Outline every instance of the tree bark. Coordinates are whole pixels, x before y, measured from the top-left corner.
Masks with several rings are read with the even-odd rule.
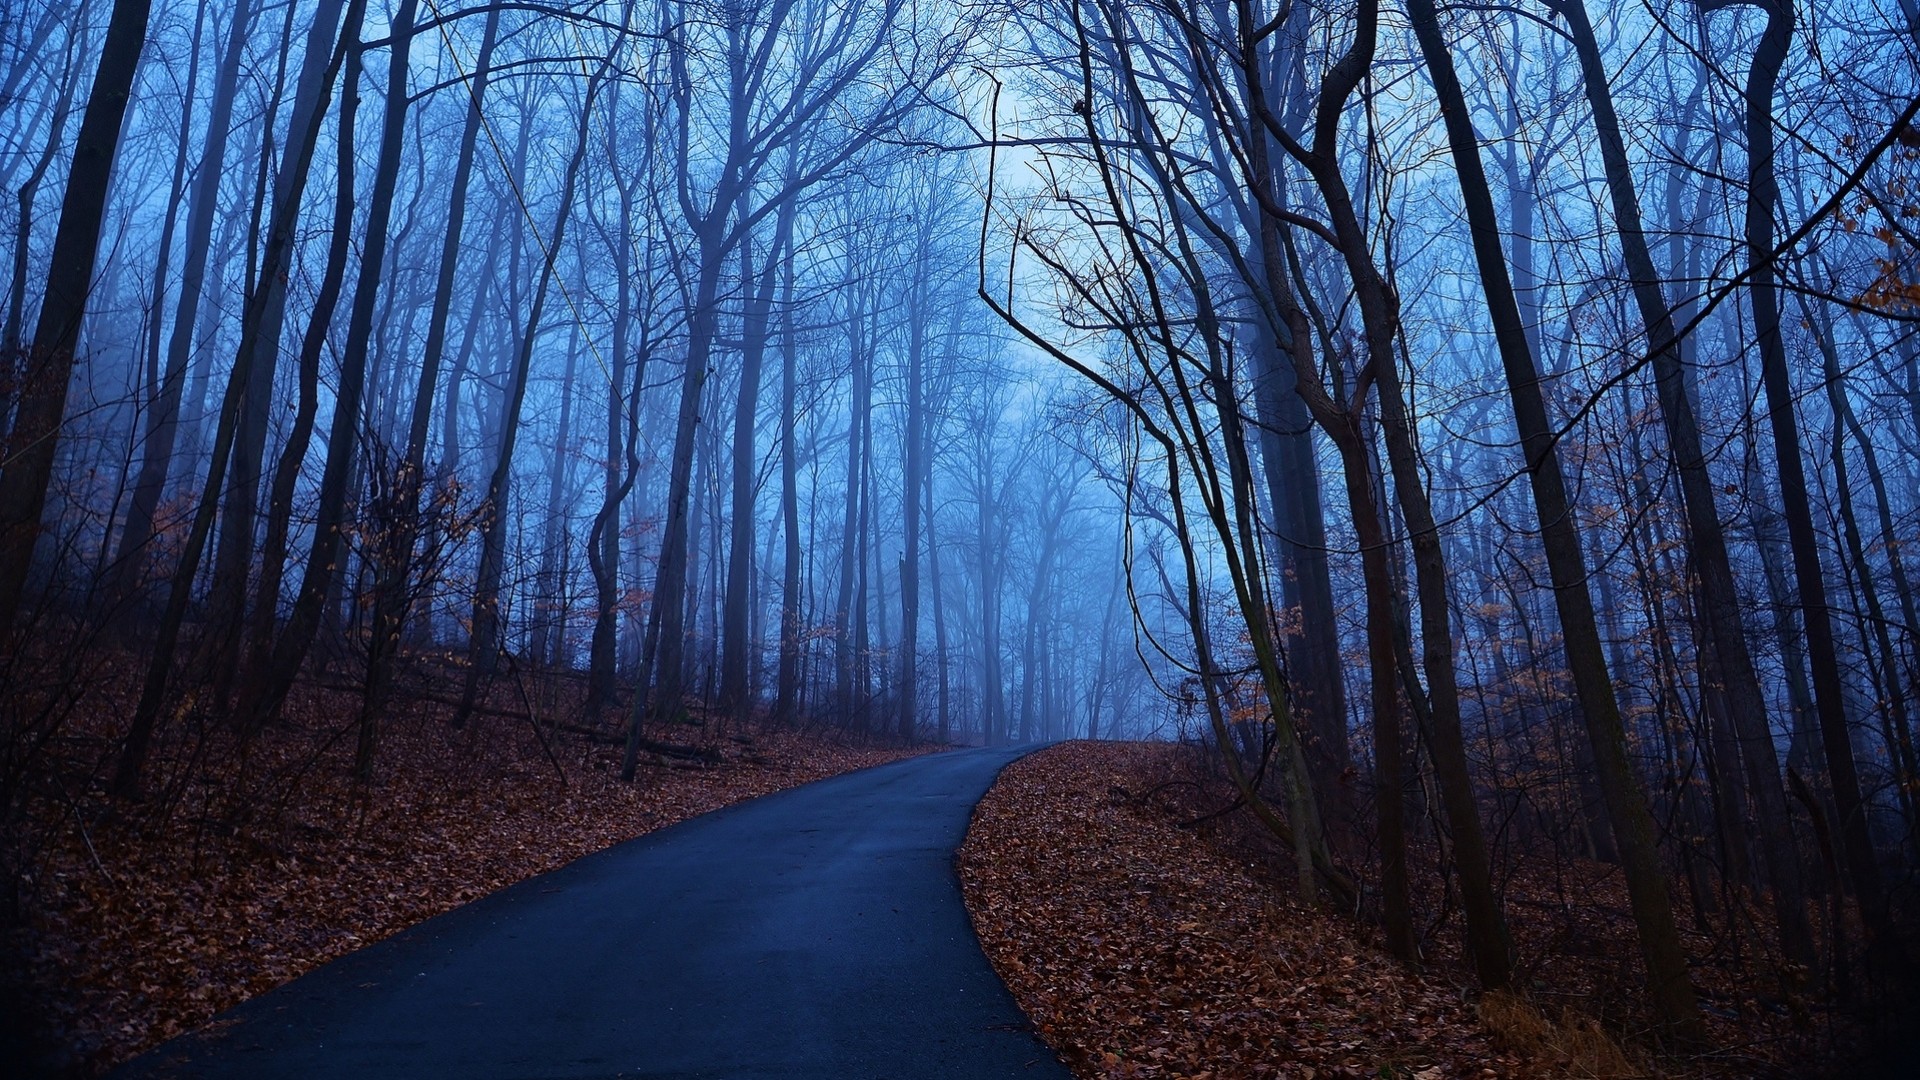
[[[922,537],[922,471],[926,468],[925,367],[928,278],[931,271],[928,260],[934,216],[924,212],[916,229],[916,247],[907,313],[906,414],[901,485],[903,517],[904,549],[900,562],[902,625],[900,641],[900,681],[897,732],[902,739],[913,740],[918,722],[918,666]]]
[[[33,341],[26,355],[12,425],[5,440],[4,467],[0,469],[0,635],[10,634],[15,627],[41,526],[40,521],[60,439],[60,430],[93,275],[112,170],[120,145],[122,124],[147,30],[151,0],[115,0],[74,149]]]
[[[1784,955],[1804,973],[1814,971],[1817,961],[1785,792],[1763,692],[1749,649],[1728,547],[1714,496],[1698,424],[1687,392],[1670,309],[1645,236],[1640,207],[1600,51],[1583,0],[1556,0],[1580,60],[1626,267],[1651,350],[1664,429],[1680,480],[1694,579],[1709,643],[1709,670],[1719,676],[1757,816],[1757,837],[1773,889],[1774,912]],[[1722,824],[1736,836],[1744,834],[1744,821],[1739,816]]]
[[[84,5],[74,13],[77,30],[69,37],[67,73],[56,93],[43,148],[16,193],[17,216],[12,259],[12,276],[4,325],[0,327],[0,429],[5,427],[14,394],[14,370],[20,350],[25,297],[29,276],[29,250],[37,192],[64,139],[79,73],[71,57],[85,51]],[[185,162],[192,103],[197,83],[200,24],[197,20],[183,101],[183,120],[170,194],[170,207],[178,203]],[[156,258],[153,324],[156,337],[158,333],[158,309],[164,297],[165,273],[176,215],[168,213]],[[28,63],[16,64],[14,73],[26,72]],[[11,95],[0,94],[0,101],[11,101]],[[54,21],[49,8],[48,26]]]
[[[1656,846],[1654,822],[1627,753],[1625,733],[1596,623],[1585,563],[1536,368],[1502,252],[1497,217],[1465,98],[1431,0],[1407,0],[1408,14],[1437,95],[1465,205],[1476,258],[1512,400],[1548,562],[1568,660],[1619,847],[1648,974],[1650,999],[1660,1023],[1683,1041],[1696,1042],[1705,1035]]]
[[[128,595],[138,580],[173,460],[178,434],[182,394],[203,309],[202,303],[220,186],[225,178],[226,151],[232,124],[233,105],[251,21],[252,0],[237,0],[223,58],[214,81],[205,141],[196,174],[185,234],[181,284],[157,397],[146,405],[142,461],[133,489],[129,512],[122,526],[116,559],[119,569],[118,592]]]
[[[589,534],[588,555],[596,592],[596,615],[591,638],[589,662],[589,708],[611,703],[615,695],[618,641],[621,508],[638,474],[638,396],[646,357],[636,358],[632,398],[623,397],[628,380],[628,342],[631,332],[634,297],[631,246],[625,239],[632,230],[632,194],[627,182],[616,180],[620,218],[613,253],[617,295],[610,345],[610,365],[602,502]],[[612,89],[611,107],[618,109],[619,82]]]
[[[401,0],[391,20],[392,39],[381,141],[363,241],[361,262],[347,333],[343,343],[328,448],[317,501],[314,539],[289,621],[274,644],[265,676],[250,692],[243,713],[254,726],[277,714],[321,624],[340,558],[350,485],[356,473],[362,405],[374,319],[388,242],[408,102],[407,78],[417,0]]]
[[[1779,198],[1774,159],[1773,94],[1793,36],[1795,16],[1791,0],[1765,0],[1766,25],[1755,51],[1744,89],[1744,120],[1748,159],[1744,238],[1749,260],[1748,288],[1793,563],[1831,789],[1839,815],[1844,861],[1858,900],[1872,948],[1891,946],[1884,895],[1848,729],[1838,655],[1809,497],[1791,381],[1782,333],[1773,255],[1774,209]],[[1728,5],[1734,0],[1700,0],[1703,13]]]
[[[172,579],[166,608],[161,619],[139,699],[109,789],[119,797],[135,796],[163,704],[177,644],[204,544],[211,530],[222,474],[250,381],[248,367],[252,354],[244,347],[250,333],[256,333],[264,315],[265,293],[256,290],[243,316],[242,344],[226,389],[212,462],[179,565]],[[289,258],[298,206],[291,202],[279,206],[269,238],[267,260],[271,266]],[[343,102],[342,127],[351,135],[352,98],[357,84],[360,49],[345,46],[334,55],[323,82],[329,84],[343,60],[349,67],[347,100]],[[321,125],[322,108],[315,111],[290,160],[290,167],[303,174],[310,164]],[[365,0],[350,0],[343,42],[357,44]],[[351,153],[341,153],[343,176],[351,176]]]
[[[780,453],[783,566],[778,685],[775,714],[780,723],[791,724],[797,721],[806,635],[802,593],[803,558],[798,503],[798,449],[796,445],[797,381],[797,344],[794,321],[795,277],[794,253],[790,247],[781,263],[780,331],[781,371]]]
[[[365,714],[376,717],[384,708],[412,594],[409,589],[414,549],[419,530],[420,500],[436,390],[444,352],[478,136],[484,118],[482,110],[498,39],[499,9],[487,12],[480,48],[468,88],[469,100],[450,187],[446,221],[434,294],[410,414],[405,456],[393,481],[393,508],[386,534],[380,538],[363,708]]]
[[[245,693],[248,706],[269,677],[292,515],[291,508],[317,414],[320,363],[342,288],[350,254],[355,203],[355,155],[352,150],[357,122],[359,82],[363,65],[359,38],[364,17],[364,0],[349,3],[339,39],[347,53],[337,137],[335,203],[327,257],[302,341],[297,371],[297,408],[270,485],[253,622],[246,651]],[[284,310],[284,291],[262,290],[263,303],[262,323],[250,333],[243,328],[241,354],[253,360],[279,345],[266,340],[266,323]],[[280,206],[284,214],[297,207],[305,169]],[[309,122],[315,124],[324,113],[324,100],[319,100]],[[242,726],[249,731],[256,725],[253,714],[243,711]],[[271,254],[264,264],[271,275],[276,260]],[[290,251],[280,259],[283,267],[290,258]]]
[[[495,672],[501,647],[500,591],[504,567],[512,466],[536,341],[578,188],[579,177],[587,151],[593,106],[612,61],[605,59],[588,82],[575,148],[565,170],[553,229],[543,243],[544,256],[524,329],[520,337],[501,416],[497,453],[479,515],[482,549],[472,610],[467,672],[461,705],[454,715],[453,726],[461,726],[471,714],[483,684]],[[371,769],[371,742],[377,729],[377,717],[363,711],[361,728],[363,749],[357,765],[364,777]]]
[[[751,621],[749,615],[755,523],[755,480],[758,463],[756,440],[758,408],[771,311],[779,268],[790,244],[795,207],[791,200],[781,207],[764,265],[756,272],[751,259],[752,244],[744,239],[739,247],[743,290],[741,380],[734,425],[732,454],[730,543],[722,627],[722,655],[721,708],[741,719],[750,714],[753,700],[749,643]]]
[[[630,783],[637,767],[643,717],[650,711],[656,726],[678,716],[683,707],[686,601],[688,562],[689,503],[693,484],[693,454],[717,322],[716,300],[725,254],[718,232],[725,221],[709,223],[697,234],[699,265],[679,406],[676,414],[665,524],[649,619],[650,657],[643,660],[642,678],[636,688],[622,778]],[[657,673],[658,687],[650,689],[646,676]]]

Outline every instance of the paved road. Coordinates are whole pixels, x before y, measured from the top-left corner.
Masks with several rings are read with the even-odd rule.
[[[963,906],[952,862],[973,807],[1017,749],[946,752],[873,768],[752,801],[616,847],[480,900],[332,963],[227,1013],[207,1031],[173,1040],[122,1069],[115,1077],[382,1078],[833,1078],[839,1080],[930,1078],[1067,1078],[1067,1072],[1037,1039],[982,954]]]

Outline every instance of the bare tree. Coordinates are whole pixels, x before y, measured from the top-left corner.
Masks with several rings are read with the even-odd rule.
[[[122,123],[145,36],[150,10],[150,0],[115,0],[73,153],[34,336],[24,363],[5,445],[4,467],[0,467],[0,632],[12,633],[33,561],[83,321],[90,292],[111,174],[120,143]]]

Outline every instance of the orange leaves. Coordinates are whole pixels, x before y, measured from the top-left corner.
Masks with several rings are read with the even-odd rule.
[[[1043,751],[1010,767],[979,807],[959,862],[968,905],[987,953],[1041,1034],[1079,1076],[1106,1078],[1234,1078],[1389,1075],[1478,1076],[1483,1066],[1513,1076],[1519,1063],[1499,1057],[1457,988],[1413,977],[1354,937],[1349,925],[1319,914],[1275,905],[1276,885],[1236,854],[1177,824],[1231,801],[1223,785],[1188,770],[1180,748],[1165,745],[1073,743]]]

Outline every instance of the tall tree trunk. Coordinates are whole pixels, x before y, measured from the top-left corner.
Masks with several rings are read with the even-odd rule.
[[[1688,395],[1671,312],[1644,232],[1640,207],[1599,47],[1582,0],[1556,0],[1580,60],[1625,263],[1652,354],[1663,425],[1679,476],[1694,578],[1710,647],[1706,653],[1710,672],[1720,680],[1757,816],[1757,837],[1773,889],[1774,911],[1784,955],[1803,972],[1811,972],[1817,963],[1782,775],[1768,720],[1767,704],[1749,650],[1729,553],[1708,470],[1699,427]],[[1745,831],[1737,818],[1722,824],[1737,836]]]
[[[798,344],[794,333],[795,261],[791,245],[781,261],[780,332],[781,368],[780,449],[783,566],[778,683],[775,714],[780,723],[792,724],[797,719],[806,639],[806,627],[801,593],[803,561],[798,503],[798,452],[795,429],[798,408],[797,365]]]
[[[626,239],[632,228],[632,197],[627,182],[617,181],[620,228],[614,233],[613,256],[617,293],[610,345],[607,422],[604,449],[603,498],[589,534],[588,552],[596,599],[589,660],[589,710],[611,702],[615,695],[618,646],[620,543],[620,509],[637,476],[637,445],[640,380],[636,375],[631,399],[622,396],[627,383],[628,349],[634,299],[631,246]],[[617,112],[620,84],[616,81],[609,106]],[[644,355],[635,362],[636,369],[644,368]]]
[[[1412,925],[1406,857],[1403,720],[1395,621],[1398,599],[1390,568],[1391,552],[1381,506],[1375,503],[1371,460],[1361,419],[1366,391],[1339,405],[1328,395],[1313,362],[1306,317],[1286,277],[1292,255],[1283,244],[1283,221],[1262,202],[1257,237],[1265,290],[1273,311],[1270,330],[1292,356],[1295,391],[1334,443],[1340,457],[1355,534],[1361,552],[1374,750],[1376,831],[1380,849],[1382,922],[1388,950],[1408,965],[1418,962],[1418,948]],[[1268,100],[1252,5],[1244,0],[1236,6],[1240,76],[1257,124],[1247,140],[1252,186],[1270,199],[1281,188],[1269,145],[1280,127]],[[1330,121],[1323,121],[1316,132],[1316,153],[1299,152],[1337,223],[1343,248],[1358,244],[1359,252],[1345,251],[1348,269],[1363,297],[1376,282],[1343,179],[1327,151],[1335,134]],[[1353,44],[1328,73],[1321,91],[1324,101],[1343,101],[1358,79],[1352,73],[1370,68],[1377,28],[1377,5],[1362,4]],[[1384,342],[1389,365],[1394,329],[1382,319],[1388,313],[1375,304],[1367,307],[1368,366],[1374,379],[1380,379],[1379,346]],[[1313,896],[1310,864],[1296,851],[1302,899]],[[1249,609],[1243,612],[1255,639],[1265,635],[1266,613]],[[1293,823],[1296,846],[1310,829],[1303,816]],[[1274,708],[1276,725],[1283,714]]]
[[[755,519],[755,480],[759,462],[756,446],[758,406],[772,305],[780,266],[790,243],[796,205],[790,200],[780,210],[765,265],[756,272],[751,258],[752,244],[743,238],[739,251],[745,307],[742,313],[741,383],[734,424],[732,453],[730,542],[721,633],[723,638],[720,707],[739,718],[749,715],[754,697],[749,663],[749,594],[751,590]]]
[[[1116,582],[1114,588],[1110,589],[1102,620],[1099,641],[1100,655],[1089,691],[1086,739],[1095,740],[1100,738],[1100,712],[1103,698],[1107,696],[1110,673],[1113,663],[1114,638],[1119,597],[1124,590],[1124,582]],[[1109,731],[1118,734],[1117,724],[1109,722]]]
[[[219,396],[213,385],[216,350],[204,347],[191,349],[187,366],[188,380],[180,406],[179,438],[174,457],[187,463],[190,470],[204,458],[208,434],[208,417],[218,413],[218,405],[209,406],[210,400]],[[201,304],[203,314],[210,313],[216,320],[206,331],[206,340],[210,340],[218,325],[217,315],[225,308],[230,286],[230,277],[227,268],[247,242],[246,214],[233,213],[224,216],[219,233],[215,237],[209,265],[205,274],[206,288]],[[254,153],[251,147],[242,146],[239,159],[245,160]]]
[[[1791,556],[1786,548],[1783,517],[1773,504],[1760,469],[1758,435],[1750,430],[1746,439],[1747,459],[1743,466],[1743,479],[1749,505],[1748,522],[1759,556],[1766,589],[1766,601],[1774,616],[1769,630],[1780,650],[1780,660],[1794,721],[1789,742],[1789,766],[1824,777],[1826,769],[1813,694],[1808,679],[1804,637],[1799,628],[1798,608],[1788,576]]]
[[[1343,455],[1350,510],[1361,555],[1366,607],[1366,638],[1370,672],[1377,833],[1381,856],[1382,923],[1388,950],[1408,965],[1418,962],[1418,949],[1412,927],[1406,860],[1403,723],[1394,613],[1398,601],[1391,581],[1390,550],[1379,505],[1374,504],[1370,474],[1356,433],[1347,437],[1353,449]]]
[[[835,685],[836,705],[844,722],[854,715],[854,672],[860,659],[853,635],[856,585],[862,562],[858,538],[860,503],[865,490],[862,478],[863,389],[867,376],[863,347],[864,296],[856,286],[849,299],[856,306],[849,314],[849,340],[852,363],[845,485],[835,624]]]
[[[1347,795],[1352,788],[1340,779],[1349,764],[1346,693],[1318,468],[1309,413],[1297,390],[1298,378],[1289,359],[1264,318],[1250,318],[1254,339],[1254,395],[1263,473],[1274,512],[1282,606],[1295,613],[1289,621],[1287,650],[1297,721],[1325,816],[1336,834],[1345,830],[1353,812]]]
[[[1448,570],[1438,526],[1423,481],[1397,370],[1390,355],[1377,365],[1383,426],[1397,500],[1406,519],[1415,568],[1421,619],[1422,666],[1427,678],[1427,741],[1452,839],[1455,876],[1460,887],[1470,955],[1480,984],[1489,990],[1507,987],[1512,979],[1512,942],[1493,887],[1491,863],[1479,816],[1465,746],[1448,596]]]
[[[175,145],[174,163],[165,217],[155,255],[150,307],[145,317],[145,364],[139,386],[147,401],[157,399],[160,393],[166,303],[173,248],[186,190],[194,111],[198,94],[202,38],[208,14],[203,6],[197,15],[189,48],[189,66],[182,95],[181,126]],[[30,203],[22,202],[19,241],[16,251],[17,274],[14,283],[14,306],[10,306],[4,369],[9,376],[17,346],[17,303],[24,293],[27,231],[30,221]],[[114,564],[109,579],[120,583],[111,590],[117,600],[125,600],[137,576],[127,567]],[[123,494],[131,467],[131,452],[122,467],[121,486]],[[56,147],[52,139],[59,137],[57,132],[51,135],[44,160],[50,160]],[[11,399],[10,384],[0,396],[0,404]]]
[[[1792,0],[1765,0],[1766,26],[1755,51],[1744,90],[1748,167],[1744,238],[1750,262],[1749,294],[1781,490],[1831,789],[1839,813],[1845,861],[1873,947],[1891,946],[1894,939],[1887,934],[1885,899],[1848,731],[1840,668],[1807,486],[1792,387],[1782,333],[1774,264],[1774,209],[1779,198],[1774,159],[1773,100],[1776,82],[1790,45],[1795,19]],[[1712,12],[1737,0],[1700,0],[1702,12]]]
[[[1862,635],[1871,639],[1881,657],[1882,713],[1889,721],[1893,737],[1888,740],[1888,754],[1895,787],[1910,827],[1914,822],[1911,787],[1917,774],[1909,708],[1909,688],[1902,676],[1903,661],[1894,645],[1874,572],[1869,562],[1856,508],[1846,451],[1847,436],[1850,432],[1861,450],[1873,489],[1884,512],[1885,488],[1871,442],[1866,439],[1848,401],[1830,322],[1808,309],[1803,298],[1801,306],[1823,359],[1823,377],[1833,418],[1831,454],[1834,466],[1835,492],[1847,555],[1853,566],[1859,592],[1866,609]],[[1888,549],[1895,573],[1904,578],[1895,549]]]
[[[878,520],[879,489],[874,460],[870,455],[868,462],[867,495],[866,499],[869,520],[863,547],[871,559],[872,601],[863,607],[876,624],[869,654],[868,670],[878,681],[877,698],[882,707],[876,712],[870,697],[866,725],[880,731],[888,731],[890,714],[884,711],[891,700],[893,669],[891,654],[888,593],[886,575],[887,563],[882,554],[884,531]],[[867,442],[873,442],[870,431]]]
[[[1476,258],[1511,396],[1554,590],[1568,662],[1582,710],[1621,855],[1649,979],[1650,1000],[1661,1023],[1685,1041],[1699,1041],[1704,1031],[1674,919],[1651,814],[1627,752],[1625,733],[1596,622],[1585,563],[1534,360],[1502,252],[1498,221],[1466,101],[1431,0],[1406,0],[1409,17],[1437,95],[1468,216]]]
[[[699,263],[670,469],[665,527],[649,616],[649,645],[644,649],[640,682],[636,688],[622,772],[624,780],[631,782],[637,768],[642,722],[650,710],[656,725],[677,717],[683,708],[686,600],[688,565],[689,503],[693,485],[693,460],[703,389],[708,376],[717,325],[716,298],[726,253],[722,233],[725,227],[724,211],[715,211],[717,219],[703,222],[696,236]],[[657,671],[658,686],[650,689],[648,680]]]
[[[14,396],[14,371],[22,346],[21,338],[25,296],[29,277],[29,251],[37,192],[64,139],[79,71],[71,59],[86,50],[86,29],[84,3],[74,13],[75,30],[69,35],[67,71],[53,102],[45,144],[16,193],[16,224],[11,266],[12,275],[4,324],[0,329],[0,431],[5,428]],[[149,314],[156,337],[175,218],[172,208],[177,205],[182,187],[193,97],[196,93],[201,21],[197,18],[190,53],[189,68],[183,98],[182,132],[177,149],[168,212],[155,262],[154,310]],[[25,72],[31,65],[22,62],[14,66],[15,73]],[[11,101],[10,95],[0,95],[0,101]]]
[[[467,674],[461,702],[453,721],[457,728],[471,715],[483,684],[496,670],[501,644],[500,587],[504,570],[509,494],[513,461],[535,345],[577,191],[579,176],[587,152],[593,107],[611,60],[603,62],[588,83],[575,148],[565,170],[554,227],[543,243],[544,258],[513,366],[500,420],[498,449],[479,516],[482,548],[472,612]],[[361,730],[361,752],[356,762],[362,776],[368,775],[378,718],[363,711]]]
[[[1421,696],[1412,680],[1410,642],[1406,650],[1408,697],[1426,717],[1427,741],[1453,840],[1454,867],[1468,928],[1468,945],[1478,978],[1489,989],[1505,987],[1511,981],[1512,945],[1493,889],[1490,862],[1474,797],[1461,722],[1444,550],[1423,477],[1395,351],[1402,330],[1395,292],[1373,263],[1371,249],[1340,170],[1330,152],[1331,140],[1322,134],[1309,166],[1328,206],[1343,257],[1360,301],[1370,374],[1377,383],[1381,425],[1397,501],[1408,526],[1419,594],[1426,693]],[[1405,585],[1388,575],[1369,589],[1370,624],[1374,599],[1384,602],[1388,629],[1370,628],[1370,651],[1379,663],[1385,643],[1371,640],[1377,632],[1402,637],[1397,624]],[[1393,855],[1387,845],[1389,804],[1400,788],[1380,791],[1383,856]],[[1369,572],[1390,575],[1385,522],[1376,520],[1377,542],[1383,546],[1379,565]],[[1382,757],[1400,742],[1397,730],[1381,732],[1376,718],[1377,754]],[[1401,765],[1391,762],[1391,774],[1382,767],[1382,778],[1397,777]],[[1362,461],[1358,431],[1350,454]],[[1404,958],[1414,960],[1409,927]],[[1385,516],[1385,494],[1371,514]],[[1243,17],[1243,32],[1250,28],[1250,14]],[[1362,475],[1350,470],[1350,486]],[[1296,382],[1307,377],[1297,369]],[[1371,61],[1371,45],[1364,54]]]
[[[326,261],[304,334],[298,363],[296,412],[270,483],[253,622],[246,648],[245,692],[252,696],[268,677],[291,526],[293,501],[317,414],[320,363],[342,288],[351,245],[355,203],[355,155],[353,151],[362,63],[359,37],[364,18],[365,0],[349,3],[338,40],[347,55],[337,135],[335,202]],[[267,338],[267,323],[284,315],[284,289],[255,290],[261,299],[261,320],[250,330],[243,327],[240,353],[250,364],[279,346]],[[297,208],[308,171],[303,165],[275,212],[291,215]],[[331,78],[331,69],[309,116],[309,130],[314,130],[323,116]],[[262,272],[271,280],[279,275],[271,244]],[[291,244],[278,258],[278,268],[289,265]],[[253,718],[243,715],[243,726],[252,729]]]
[[[851,541],[856,578],[852,606],[853,709],[857,725],[864,732],[872,727],[872,673],[875,650],[871,632],[872,594],[881,588],[874,581],[871,561],[874,508],[872,429],[874,358],[870,338],[859,350],[865,369],[854,414],[861,431],[858,468],[856,528]]]
[[[142,462],[133,489],[128,515],[123,523],[116,558],[119,569],[118,591],[127,595],[138,580],[175,454],[184,384],[195,349],[195,334],[203,313],[203,299],[220,187],[226,176],[226,151],[232,124],[233,105],[251,22],[252,0],[237,0],[222,61],[215,77],[204,145],[196,173],[186,227],[180,289],[157,398],[147,403]]]
[[[922,430],[922,460],[924,464],[920,472],[925,511],[927,570],[931,585],[937,686],[937,741],[946,745],[952,738],[948,652],[948,630],[945,615],[944,592],[940,566],[939,549],[935,534],[936,521],[932,468],[932,424],[924,424]]]
[[[244,643],[249,578],[255,551],[256,525],[266,443],[275,404],[273,398],[286,305],[286,278],[282,266],[266,267],[261,238],[263,213],[268,233],[281,205],[304,194],[309,171],[281,163],[268,192],[267,174],[274,163],[271,149],[272,123],[264,123],[249,241],[246,296],[250,305],[256,293],[265,292],[258,326],[250,329],[243,319],[238,350],[246,350],[251,382],[235,436],[233,458],[228,471],[209,605],[209,625],[217,627],[227,645]],[[287,129],[286,144],[294,147],[314,121],[344,0],[322,0],[312,12]],[[217,667],[214,698],[224,707],[244,665],[228,662]],[[282,55],[268,117],[276,116],[283,91],[287,58]],[[290,4],[282,28],[282,37],[290,41],[296,8]]]
[[[151,0],[115,0],[101,53],[74,148],[33,340],[24,361],[18,399],[0,470],[0,636],[12,633],[33,559],[56,453],[80,333],[85,317],[112,171],[121,140],[122,123],[146,34]]]
[[[1909,785],[1920,772],[1911,730],[1912,682],[1898,683],[1899,673],[1911,670],[1892,636],[1892,627],[1899,626],[1907,639],[1911,651],[1913,634],[1920,631],[1920,614],[1915,611],[1915,600],[1904,567],[1885,482],[1878,460],[1878,455],[1849,404],[1845,414],[1847,427],[1859,447],[1872,491],[1880,529],[1880,547],[1886,554],[1892,589],[1901,608],[1902,621],[1896,624],[1881,614],[1874,618],[1888,669],[1896,674],[1890,688]],[[1863,581],[1867,572],[1864,556],[1861,561]]]
[[[899,563],[902,613],[897,734],[904,739],[913,740],[918,722],[918,668],[921,568],[921,473],[925,468],[925,365],[928,274],[928,252],[934,215],[926,213],[916,229],[916,247],[907,313],[906,412],[901,483],[904,550]]]
[[[983,741],[986,745],[1001,745],[1006,732],[1001,724],[1002,679],[1000,649],[999,587],[994,568],[994,556],[1001,539],[994,503],[991,459],[980,456],[991,452],[991,446],[984,445],[977,450],[975,487],[977,492],[976,545],[979,594],[981,665],[980,718]]]
[[[484,118],[482,109],[498,38],[499,8],[487,12],[479,51],[468,87],[469,100],[450,187],[446,222],[432,304],[411,408],[405,456],[393,481],[393,510],[377,556],[372,625],[362,710],[376,717],[384,708],[412,594],[409,589],[414,550],[420,526],[420,500],[435,397],[451,311],[478,135]]]
[[[703,545],[704,526],[718,517],[715,505],[710,501],[719,495],[711,473],[718,463],[717,425],[709,423],[698,428],[693,463],[693,479],[686,545],[688,556],[683,576],[687,584],[680,635],[683,644],[681,679],[687,684],[698,680],[702,600],[709,584],[702,579],[702,559],[707,553]],[[703,690],[703,703],[708,696]]]
[[[257,332],[265,309],[266,293],[256,290],[243,314],[241,343],[225,394],[214,453],[201,500],[172,581],[138,703],[114,773],[111,790],[122,798],[136,794],[164,699],[177,644],[204,545],[211,529],[224,466],[250,383],[248,337]],[[344,61],[348,67],[348,92],[342,106],[343,145],[351,146],[352,104],[359,73],[359,29],[364,12],[364,0],[350,0],[342,48],[334,54],[322,83],[328,86]],[[278,206],[268,242],[266,265],[284,265],[294,244],[297,200]],[[299,132],[288,166],[303,175],[311,163],[325,105],[314,111],[304,132]],[[350,178],[352,154],[341,151],[341,174]]]
[[[557,670],[564,662],[568,616],[565,558],[569,548],[566,524],[569,514],[566,502],[571,451],[574,387],[582,336],[579,321],[571,327],[560,387],[561,408],[549,461],[539,567],[536,573],[530,654],[535,663]],[[584,266],[577,280],[578,296],[587,296]]]
[[[326,459],[317,500],[313,542],[288,623],[273,646],[268,669],[249,693],[242,713],[254,726],[277,714],[319,629],[340,561],[350,486],[356,474],[363,394],[379,288],[383,276],[409,96],[407,82],[417,0],[401,0],[390,21],[391,42],[382,134],[347,334],[343,343]]]

